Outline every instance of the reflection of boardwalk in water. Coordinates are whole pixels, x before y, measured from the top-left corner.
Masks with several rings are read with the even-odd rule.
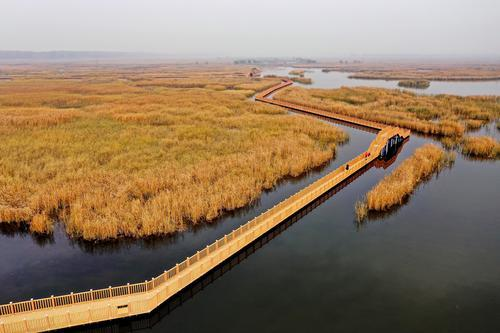
[[[289,80],[284,82],[258,95],[255,100],[278,105],[310,114],[324,117],[379,131],[367,150],[325,176],[281,202],[262,214],[178,264],[155,278],[144,282],[78,293],[8,304],[0,306],[0,333],[50,330],[64,328],[150,313],[159,306],[239,252],[305,208],[320,200],[326,193],[338,191],[364,173],[380,156],[385,157],[401,140],[409,137],[409,131],[376,123],[306,107],[274,101],[265,97],[277,90],[290,85]]]

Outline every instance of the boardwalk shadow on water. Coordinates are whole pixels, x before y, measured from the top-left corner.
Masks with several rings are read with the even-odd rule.
[[[230,271],[236,266],[244,261],[249,257],[303,218],[315,209],[358,178],[373,167],[386,167],[395,160],[391,160],[385,161],[375,161],[361,169],[350,177],[327,192],[298,212],[278,225],[237,253],[223,262],[207,274],[197,280],[170,299],[165,302],[159,307],[150,313],[133,317],[109,321],[77,327],[64,331],[77,332],[132,332],[138,330],[151,329],[175,310],[194,297],[219,278]]]

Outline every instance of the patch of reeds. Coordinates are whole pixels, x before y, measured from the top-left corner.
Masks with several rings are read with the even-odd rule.
[[[379,212],[386,211],[394,207],[402,204],[414,191],[417,186],[432,175],[446,167],[451,166],[454,161],[455,154],[447,152],[432,144],[427,144],[416,149],[413,155],[403,161],[398,167],[385,177],[367,193],[364,201],[357,202],[355,208],[358,220],[363,220],[372,211]]]
[[[443,146],[445,148],[449,150],[457,148],[460,144],[462,139],[458,137],[440,137],[439,140]]]
[[[312,80],[311,78],[299,77],[292,77],[291,80],[298,83],[305,84],[312,84]]]
[[[422,89],[427,89],[430,85],[430,81],[426,80],[402,80],[398,82],[398,86],[401,87],[407,88]]]
[[[305,70],[294,69],[294,70],[289,71],[289,73],[287,74],[294,76],[304,76]]]
[[[63,109],[63,110],[45,107],[33,107],[29,108],[23,107],[9,107],[5,108],[0,108],[0,126],[15,127],[35,127],[59,125],[73,120],[82,115],[82,112],[76,109]]]
[[[483,121],[474,119],[468,119],[464,121],[464,122],[466,126],[467,130],[475,130],[479,129],[485,124]]]
[[[462,153],[468,156],[480,158],[491,159],[500,159],[500,143],[495,138],[486,136],[467,136],[462,140],[461,145],[461,149]]]
[[[357,201],[355,204],[355,212],[357,221],[360,222],[364,221],[368,216],[368,207],[366,202],[364,201]]]

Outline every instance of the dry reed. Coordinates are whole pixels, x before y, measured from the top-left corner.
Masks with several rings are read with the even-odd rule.
[[[296,76],[303,76],[305,72],[305,70],[294,69],[296,70],[292,70],[287,74],[291,75]]]
[[[292,77],[291,80],[298,83],[305,84],[312,84],[312,80],[311,78],[299,77]]]
[[[464,121],[465,124],[467,129],[470,130],[476,130],[480,128],[484,125],[484,121],[472,119],[468,119]]]
[[[462,153],[469,156],[474,157],[489,159],[500,159],[500,143],[494,138],[486,136],[472,137],[474,136],[469,136],[464,138],[461,144]]]
[[[398,86],[401,87],[408,88],[425,89],[429,87],[430,85],[430,81],[426,80],[402,80],[398,82]]]
[[[368,207],[365,201],[357,201],[355,204],[355,211],[356,217],[358,222],[361,222],[365,220],[368,216]]]

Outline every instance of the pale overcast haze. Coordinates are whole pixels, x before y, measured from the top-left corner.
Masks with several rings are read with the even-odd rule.
[[[209,1],[195,0],[0,0],[0,50],[49,51],[53,50],[151,52],[180,55],[235,56],[294,56],[323,57],[358,54],[379,55],[470,55],[495,56],[500,54],[500,0],[421,0],[417,1],[395,0],[301,1],[223,0]]]

